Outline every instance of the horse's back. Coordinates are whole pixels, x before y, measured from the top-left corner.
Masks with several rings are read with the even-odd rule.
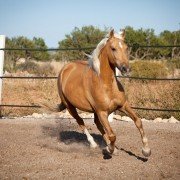
[[[71,79],[75,79],[76,77],[80,77],[75,80],[78,80],[79,81],[81,76],[82,76],[84,72],[88,65],[89,64],[85,61],[74,61],[76,62],[72,62],[65,65],[61,70],[58,78],[60,79],[63,84],[65,84],[65,83],[69,78]]]

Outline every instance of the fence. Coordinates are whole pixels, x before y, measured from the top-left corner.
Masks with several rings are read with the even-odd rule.
[[[81,51],[93,49],[96,47],[87,47],[85,48],[70,48],[66,49],[62,48],[63,49],[58,48],[44,49],[38,49],[20,48],[0,48],[0,51],[25,51],[26,53],[29,51],[72,51],[70,50],[77,51]],[[168,78],[170,79],[164,78],[151,78],[133,77],[128,77],[120,76],[121,78],[125,78],[137,80],[156,81],[179,81],[180,79],[180,78]],[[131,108],[141,110],[158,111],[176,112],[180,112],[180,109],[165,109],[151,108],[137,107],[133,107]],[[56,79],[57,77],[20,77],[10,77],[0,76],[1,81],[3,79]],[[130,47],[143,48],[172,48],[176,47],[179,48],[180,46],[180,45],[175,45],[177,46],[172,45],[164,46],[153,46],[135,45]],[[37,105],[22,105],[4,104],[0,104],[0,107],[17,107],[34,108],[41,108],[41,106]]]

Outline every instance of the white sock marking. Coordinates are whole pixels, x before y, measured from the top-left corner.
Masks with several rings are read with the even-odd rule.
[[[108,120],[109,122],[113,122],[113,120],[114,112],[112,113],[108,116]]]
[[[93,138],[90,134],[86,128],[85,127],[84,132],[86,135],[91,147],[95,148],[96,146],[97,148],[97,145]]]

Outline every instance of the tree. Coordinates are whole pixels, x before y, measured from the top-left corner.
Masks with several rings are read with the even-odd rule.
[[[31,40],[25,37],[21,36],[17,37],[9,38],[6,39],[6,47],[11,48],[21,48],[36,49],[34,48],[43,49],[47,49],[47,47],[43,39],[42,38],[38,38],[34,37],[33,40]],[[27,56],[32,59],[39,60],[47,60],[49,59],[49,55],[47,51],[27,51],[29,52],[25,51],[20,50],[16,51],[9,51],[7,55],[13,54],[14,58],[18,59],[22,57],[27,58]]]
[[[33,53],[33,58],[37,60],[40,60],[45,61],[49,60],[50,56],[48,52],[46,51],[37,51]],[[38,38],[34,37],[33,40],[34,48],[41,49],[47,49],[47,47],[44,40],[42,38]]]
[[[159,59],[173,57],[179,57],[180,53],[179,48],[148,48],[144,47],[144,48],[138,46],[140,45],[148,46],[155,45],[175,45],[180,44],[180,33],[179,31],[175,32],[165,31],[163,32],[159,35],[155,35],[154,29],[143,29],[141,28],[136,30],[131,27],[132,26],[128,26],[124,29],[126,29],[126,43],[128,44],[130,48],[129,49],[130,59]],[[108,30],[108,28],[103,29],[105,30],[100,30],[100,29],[93,26],[85,26],[81,28],[79,28],[75,27],[73,31],[70,34],[66,35],[64,40],[60,41],[59,42],[59,48],[72,48],[91,47],[95,47],[100,40],[104,38],[105,34],[107,34]],[[55,59],[56,58],[58,60],[62,60],[83,59],[83,53],[80,51],[63,51],[56,53]],[[91,53],[92,49],[90,50],[86,50],[86,53]]]
[[[107,32],[107,28],[103,29],[105,30],[100,30],[99,28],[92,26],[85,26],[81,28],[79,28],[75,27],[73,31],[68,35],[66,35],[64,40],[60,41],[59,42],[59,48],[73,48],[90,47],[95,47],[100,40],[102,40]],[[64,51],[62,52],[58,52],[56,56],[56,59],[59,60],[59,59],[63,60],[82,59],[83,55],[84,54],[80,51]],[[92,49],[90,49],[85,51],[89,54],[92,52]]]
[[[35,51],[29,51],[21,50],[18,50],[14,51],[5,51],[5,66],[8,71],[11,71],[15,69],[17,60],[21,59],[19,58],[31,59],[40,60],[42,61],[49,60],[49,53],[46,51],[39,51],[41,52]],[[34,37],[33,40],[31,40],[23,36],[18,36],[20,37],[7,38],[6,41],[6,48],[16,48],[14,49],[21,48],[26,48],[30,49],[39,48],[47,49],[47,47],[43,39]]]
[[[180,31],[176,31],[172,32],[166,30],[164,31],[161,33],[160,32],[160,37],[159,37],[163,43],[163,44],[168,45],[179,45],[180,43]],[[171,48],[166,49],[166,55],[169,57],[173,58],[178,57],[180,56],[180,52],[178,48],[174,47],[174,48],[171,49]]]
[[[134,30],[132,27],[128,26],[126,28],[126,41],[129,46],[132,46],[128,49],[130,49],[130,58],[133,59],[139,59],[150,58],[150,59],[155,57],[159,57],[159,50],[152,48],[139,48],[139,45],[145,45],[143,46],[150,45],[157,45],[161,44],[160,40],[159,40],[158,36],[156,36],[153,29],[143,29],[141,28],[137,30]]]

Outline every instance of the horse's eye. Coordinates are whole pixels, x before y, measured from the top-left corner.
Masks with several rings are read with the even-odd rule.
[[[115,51],[117,49],[113,48],[112,47],[112,51]]]

